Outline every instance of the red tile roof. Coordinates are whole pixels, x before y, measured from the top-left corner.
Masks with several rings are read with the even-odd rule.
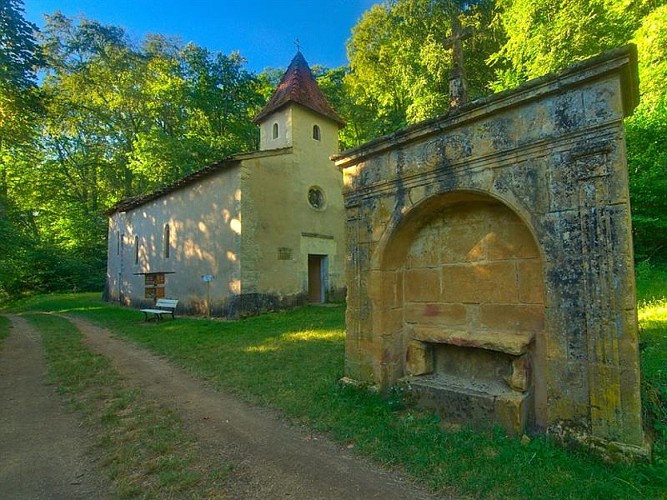
[[[299,104],[336,122],[342,127],[346,124],[333,108],[321,91],[312,73],[308,64],[299,50],[294,57],[269,101],[254,119],[253,123],[259,123],[267,116],[292,102]]]

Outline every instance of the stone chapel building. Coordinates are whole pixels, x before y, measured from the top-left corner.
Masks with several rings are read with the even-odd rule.
[[[297,52],[271,98],[254,120],[260,129],[260,151],[237,154],[205,167],[170,185],[149,194],[120,201],[109,213],[108,254],[106,293],[108,299],[135,306],[150,305],[158,297],[178,298],[180,309],[191,313],[205,312],[209,306],[213,315],[238,316],[310,302],[317,303],[344,296],[344,214],[342,194],[342,174],[328,158],[338,151],[338,130],[344,123],[321,92],[303,55]]]

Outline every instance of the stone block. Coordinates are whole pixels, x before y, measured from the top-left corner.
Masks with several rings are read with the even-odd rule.
[[[458,265],[448,265],[442,267],[442,298],[443,302],[478,303],[498,302],[505,303],[516,303],[518,298],[516,271],[514,262],[477,263]]]
[[[491,330],[506,331],[523,331],[534,332],[541,331],[544,327],[544,307],[541,305],[515,305],[493,304],[482,304],[480,307],[480,319],[483,326]]]
[[[457,212],[455,222],[457,223],[451,227],[448,233],[448,239],[443,242],[441,254],[443,263],[477,262],[478,261],[486,260],[486,248],[484,244],[484,237],[486,233],[486,226],[483,221],[475,221],[474,219],[469,222],[463,222],[473,217],[466,217]]]
[[[506,381],[511,388],[517,391],[524,392],[530,388],[531,380],[531,366],[530,357],[527,355],[523,355],[515,358],[512,362],[512,372]]]
[[[584,114],[586,123],[589,127],[604,123],[607,123],[615,119],[622,119],[623,115],[623,105],[621,97],[622,93],[619,88],[619,81],[613,78],[610,78],[605,81],[598,81],[594,84],[583,89]]]
[[[434,298],[438,298],[440,294],[440,273],[438,269],[433,268],[429,269],[414,269],[405,271],[404,276],[404,293],[406,302],[431,302]]]
[[[474,388],[468,382],[456,377],[449,377],[438,374],[433,374],[415,378],[409,381],[409,389],[420,406],[433,409],[446,423],[460,423],[479,428],[487,428],[494,422],[494,401],[497,396],[495,392],[488,392]]]
[[[516,216],[499,218],[498,222],[492,226],[492,230],[488,235],[486,239],[488,260],[504,260],[517,258],[526,259],[539,257],[539,253],[534,238],[526,226],[521,222],[516,220]]]
[[[414,326],[412,330],[412,334],[415,339],[440,344],[446,344],[454,346],[464,347],[487,351],[493,351],[515,355],[520,355],[525,353],[533,340],[532,334],[512,332],[495,332],[473,331],[462,329],[449,329],[439,326]]]
[[[409,323],[413,323],[425,325],[461,326],[467,323],[467,314],[466,307],[461,304],[423,303],[414,303],[405,305],[404,320]]]
[[[494,421],[503,427],[508,434],[515,436],[520,436],[525,433],[528,421],[533,399],[530,394],[524,394],[516,392],[514,393],[507,393],[495,399],[494,410]]]
[[[544,304],[544,281],[541,262],[537,259],[531,259],[529,260],[522,260],[517,262],[517,268],[519,295],[519,302],[527,304]]]
[[[442,221],[437,221],[425,228],[420,232],[410,246],[406,260],[406,267],[413,268],[434,267],[440,265],[442,260],[441,253],[443,247],[449,239],[449,230]]]
[[[376,307],[385,308],[389,307],[395,303],[396,271],[379,271],[373,270],[368,273],[368,279],[367,290],[368,296],[373,302]]]
[[[410,341],[407,348],[406,359],[406,373],[409,375],[422,375],[430,373],[433,371],[433,351],[431,346],[427,343],[416,341]]]
[[[396,336],[403,326],[403,311],[400,309],[375,309],[373,312],[372,326],[374,335],[387,336]]]

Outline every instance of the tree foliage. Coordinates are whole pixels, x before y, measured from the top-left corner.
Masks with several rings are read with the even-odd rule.
[[[83,18],[71,19],[58,12],[48,16],[42,33],[23,18],[23,0],[4,0],[0,5],[0,296],[28,291],[101,288],[104,270],[106,223],[105,210],[121,199],[150,191],[232,153],[257,149],[258,133],[251,121],[280,79],[282,70],[267,70],[257,77],[245,70],[241,54],[221,54],[159,34],[134,42],[123,29]],[[448,111],[451,52],[445,45],[455,19],[474,34],[464,42],[464,61],[471,99],[512,86],[633,40],[639,47],[641,104],[627,123],[628,154],[637,257],[667,258],[667,174],[667,20],[667,0],[477,0],[388,0],[371,7],[353,29],[348,44],[349,66],[331,69],[314,65],[313,71],[322,90],[347,123],[340,136],[341,145],[349,148],[404,126]]]
[[[48,16],[42,34],[21,42],[36,54],[43,54],[45,66],[38,91],[43,99],[43,115],[39,117],[37,134],[22,158],[15,151],[5,154],[11,161],[11,182],[6,183],[10,192],[11,212],[17,221],[5,221],[0,229],[5,241],[23,242],[20,247],[33,249],[22,253],[6,247],[12,263],[0,277],[0,293],[67,287],[101,287],[104,267],[106,223],[105,210],[121,199],[153,190],[232,153],[256,149],[259,135],[251,120],[265,100],[266,91],[259,79],[244,69],[245,60],[237,53],[226,55],[159,35],[152,35],[137,43],[131,40],[122,28],[102,24],[85,18],[71,19],[57,12]],[[21,48],[23,73],[16,71],[14,88],[37,90],[31,67],[39,61]],[[24,279],[20,269],[30,269],[31,280]],[[28,134],[22,131],[18,136],[25,138]]]
[[[35,38],[36,27],[23,19],[23,5],[21,0],[4,0],[0,5],[0,147],[4,148],[25,143],[31,136],[31,130],[34,124],[35,114],[38,110],[38,105],[35,70],[41,61],[37,42]]]
[[[457,17],[464,28],[471,28],[475,35],[465,43],[466,53],[465,65],[468,76],[469,92],[472,98],[488,93],[486,86],[491,74],[484,61],[499,46],[495,31],[490,27],[493,14],[493,5],[491,1],[466,2],[427,0],[396,0],[372,6],[353,29],[347,48],[351,72],[344,78],[355,106],[372,119],[368,120],[371,128],[362,134],[356,134],[359,139],[367,140],[406,125],[447,111],[451,54],[444,44],[445,39],[451,35],[452,18]]]
[[[628,146],[628,154],[635,243],[637,257],[667,260],[667,90],[664,85],[667,80],[667,4],[649,12],[643,20],[633,40],[638,46],[641,90],[641,102],[634,114],[626,123]]]

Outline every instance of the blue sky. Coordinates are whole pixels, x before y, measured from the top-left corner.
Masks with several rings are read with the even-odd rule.
[[[43,15],[59,10],[68,17],[82,15],[100,22],[124,27],[135,40],[140,40],[147,32],[178,36],[186,42],[191,41],[208,49],[228,53],[237,50],[248,60],[247,69],[258,73],[267,67],[283,68],[288,65],[296,50],[295,40],[299,39],[302,52],[311,65],[320,64],[330,67],[337,67],[347,63],[345,44],[353,27],[364,12],[380,0],[185,0],[24,0],[25,17],[39,26],[43,26]]]

